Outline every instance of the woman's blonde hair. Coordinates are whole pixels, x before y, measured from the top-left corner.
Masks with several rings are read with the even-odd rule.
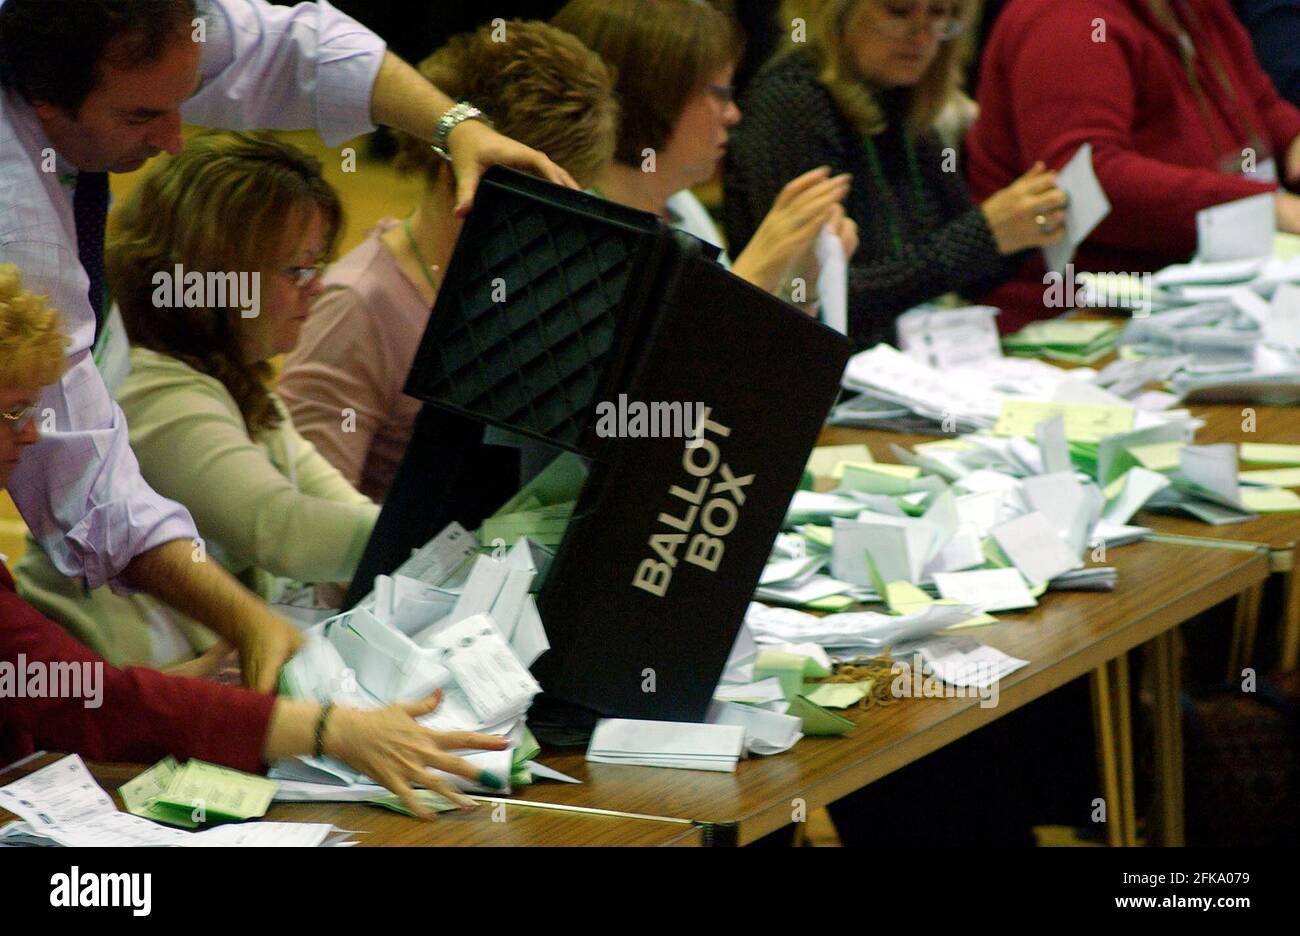
[[[619,125],[619,108],[614,93],[614,76],[599,57],[570,34],[542,22],[514,20],[457,35],[418,65],[419,73],[455,100],[466,100],[483,111],[501,133],[542,152],[571,174],[580,185],[589,186],[612,158]],[[426,142],[399,131],[396,165],[399,171],[435,175],[442,165]]]
[[[48,305],[46,298],[24,290],[20,270],[15,264],[0,264],[0,387],[7,390],[40,388],[60,380],[67,367],[66,351],[68,342],[60,312]]]
[[[816,61],[819,79],[840,109],[862,136],[878,134],[886,128],[886,121],[872,88],[859,76],[847,38],[847,20],[859,5],[878,0],[782,0],[782,15],[788,34],[781,55],[807,48]],[[934,60],[920,81],[908,90],[907,130],[916,133],[927,131],[952,96],[960,92],[963,67],[972,49],[972,38],[980,13],[980,0],[955,0],[958,15],[967,28],[958,39],[940,44]],[[806,32],[800,40],[793,24],[801,19]]]
[[[154,302],[156,273],[171,278],[176,264],[189,273],[224,275],[261,273],[263,279],[282,274],[274,265],[288,225],[306,222],[305,208],[319,210],[324,218],[326,257],[332,258],[344,217],[338,195],[323,177],[320,161],[269,133],[208,131],[190,140],[181,153],[153,168],[116,213],[105,253],[110,292],[119,305],[131,343],[177,358],[220,381],[236,401],[250,434],[276,427],[282,419],[269,392],[273,369],[267,361],[245,362],[239,338],[250,326],[233,300],[223,307],[172,307]]]
[[[571,33],[602,57],[617,74],[617,93],[623,112],[615,158],[624,165],[639,166],[647,149],[662,150],[691,97],[703,91],[712,73],[739,64],[744,48],[743,34],[733,18],[719,6],[700,0],[571,0],[550,20],[554,25]]]

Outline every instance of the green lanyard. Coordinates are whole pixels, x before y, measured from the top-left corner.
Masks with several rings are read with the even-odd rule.
[[[403,228],[408,239],[409,245],[425,278],[434,294],[438,294],[438,285],[431,272],[432,266],[428,264],[419,247],[412,231],[411,216],[407,216],[403,221]]]
[[[884,175],[882,164],[874,139],[868,135],[863,143],[874,185],[882,194],[881,201],[895,257],[901,255],[904,249],[904,242],[901,223],[894,194]],[[903,129],[903,144],[909,172],[909,178],[917,206],[923,203],[923,186],[915,150],[911,136]]]

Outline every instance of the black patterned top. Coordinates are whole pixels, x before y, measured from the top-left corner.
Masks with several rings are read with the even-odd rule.
[[[816,76],[815,66],[809,54],[796,52],[773,61],[753,80],[742,101],[742,120],[733,133],[726,162],[724,220],[731,256],[739,256],[786,182],[822,164],[853,175],[852,189],[844,204],[847,213],[859,226],[861,244],[849,267],[849,334],[861,348],[883,341],[894,342],[894,321],[902,311],[952,291],[976,297],[1014,274],[1028,253],[1002,258],[982,210],[972,203],[954,153],[946,151],[935,132],[914,136],[902,132],[903,94],[885,91],[879,100],[889,126],[868,142],[857,133]]]

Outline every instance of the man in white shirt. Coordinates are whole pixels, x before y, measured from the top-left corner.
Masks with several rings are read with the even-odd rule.
[[[265,692],[273,688],[280,665],[300,644],[299,634],[205,555],[188,511],[149,489],[129,448],[126,422],[95,367],[92,351],[103,310],[103,234],[108,205],[107,173],[132,171],[156,154],[181,150],[181,121],[230,129],[316,129],[327,145],[337,145],[382,123],[445,146],[457,175],[459,215],[467,214],[478,179],[489,165],[506,164],[572,187],[572,180],[544,156],[494,132],[486,123],[467,115],[399,58],[387,53],[381,39],[323,1],[279,8],[261,0],[0,0],[0,261],[19,265],[27,288],[46,295],[64,313],[71,336],[69,372],[38,403],[37,416],[44,440],[27,450],[8,487],[30,529],[63,573],[99,585],[146,591],[213,629],[239,649],[245,683]]]

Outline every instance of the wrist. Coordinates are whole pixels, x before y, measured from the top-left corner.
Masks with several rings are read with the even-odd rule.
[[[479,109],[465,101],[459,101],[441,115],[435,128],[431,146],[436,155],[449,162],[452,158],[450,149],[451,137],[467,123],[479,123],[490,128],[492,123]]]

